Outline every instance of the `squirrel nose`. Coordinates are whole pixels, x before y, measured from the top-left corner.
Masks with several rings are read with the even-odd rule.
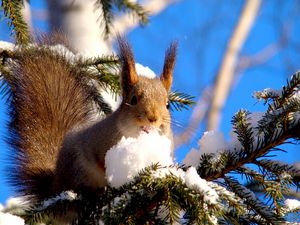
[[[153,123],[157,121],[157,117],[155,116],[148,116],[148,121],[151,123]]]

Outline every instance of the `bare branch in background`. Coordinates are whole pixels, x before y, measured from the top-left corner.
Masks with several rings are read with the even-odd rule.
[[[198,100],[194,108],[188,124],[183,132],[179,134],[174,137],[174,144],[175,148],[179,148],[180,146],[189,142],[193,137],[196,130],[205,117],[206,117],[209,106],[211,101],[212,95],[211,89],[212,88],[208,87],[204,89],[202,93],[202,97]]]
[[[23,17],[28,26],[30,33],[32,30],[32,22],[31,9],[30,5],[29,0],[25,0],[24,2],[23,0],[23,4],[22,13]]]
[[[247,56],[240,56],[235,70],[235,74],[240,74],[245,70],[249,68],[264,64],[274,56],[282,49],[288,44],[288,40],[291,33],[291,21],[288,22],[290,23],[285,24],[282,28],[280,32],[280,37],[278,41],[274,43],[268,45],[261,50],[257,53],[253,55]]]
[[[251,29],[261,4],[261,0],[248,0],[245,4],[242,12],[238,22],[228,43],[226,51],[218,73],[217,73],[212,102],[208,115],[207,130],[214,130],[218,129],[221,117],[221,112],[223,108],[229,92],[234,75],[235,68],[238,55]]]
[[[47,9],[32,9],[32,17],[36,19],[37,20],[43,21],[44,22],[49,20],[49,13]]]
[[[238,64],[235,70],[236,71],[235,74],[237,74],[242,73],[245,69],[259,65],[260,65],[266,62],[276,54],[278,53],[280,47],[278,43],[274,43],[267,46],[260,51],[254,55],[248,56],[241,56],[239,60]]]

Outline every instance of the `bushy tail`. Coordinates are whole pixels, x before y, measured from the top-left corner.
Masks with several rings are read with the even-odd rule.
[[[12,154],[13,160],[13,170],[11,170],[11,182],[17,187],[17,191],[27,195],[32,195],[40,199],[47,197],[52,194],[52,184],[58,152],[61,147],[66,132],[76,126],[85,122],[89,117],[91,98],[88,89],[83,80],[84,76],[74,71],[65,58],[46,50],[24,50],[20,55],[19,59],[13,69],[13,77],[11,81],[12,99],[11,105],[10,142],[15,152]]]

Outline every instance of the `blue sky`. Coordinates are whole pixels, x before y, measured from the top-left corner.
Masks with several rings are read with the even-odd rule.
[[[197,100],[206,86],[211,85],[220,64],[226,45],[244,2],[240,0],[225,1],[213,0],[182,0],[170,6],[160,14],[150,18],[150,23],[145,27],[135,29],[127,35],[134,50],[136,61],[150,68],[159,75],[163,64],[164,52],[171,41],[177,40],[179,44],[178,60],[175,68],[173,90],[178,90],[195,96]],[[284,35],[288,35],[289,42],[265,63],[249,69],[238,75],[225,106],[220,129],[228,139],[231,126],[231,119],[235,112],[242,108],[252,111],[264,111],[265,108],[262,103],[258,103],[252,96],[255,91],[267,88],[279,88],[286,83],[286,79],[299,69],[299,44],[296,39],[299,35],[299,1],[289,0],[284,1],[276,0],[264,0],[253,28],[242,50],[241,55],[252,55],[269,45],[277,42]],[[8,148],[1,138],[0,143],[0,178],[0,202],[4,202],[12,192],[5,182],[5,174],[4,170]],[[289,153],[279,153],[278,159],[292,163],[300,160],[298,145],[285,145],[284,147]],[[197,142],[205,130],[203,125],[193,133],[195,138],[176,152],[178,160],[182,159],[188,150],[197,146]],[[0,136],[3,137],[7,134],[5,124],[7,120],[5,101],[1,98],[0,117]],[[192,110],[181,112],[174,112],[173,117],[185,127]],[[5,20],[0,20],[0,40],[12,40]],[[41,30],[47,30],[46,21],[34,20],[34,26]],[[32,9],[41,9],[45,7],[43,1],[32,0]],[[174,127],[175,132],[180,132],[182,128]],[[287,31],[282,32],[282,27],[288,27]]]

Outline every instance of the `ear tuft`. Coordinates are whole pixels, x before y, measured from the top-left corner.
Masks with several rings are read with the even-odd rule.
[[[173,78],[173,71],[176,59],[177,49],[177,42],[172,42],[168,49],[167,50],[165,55],[165,59],[164,63],[163,72],[160,78],[161,80],[161,81],[168,92],[169,92],[172,84]]]
[[[138,78],[137,73],[135,67],[135,63],[133,53],[129,43],[123,38],[119,35],[117,38],[119,49],[119,58],[121,62],[122,69],[121,74],[121,83],[123,92],[123,96],[128,94],[132,86],[138,82]]]

